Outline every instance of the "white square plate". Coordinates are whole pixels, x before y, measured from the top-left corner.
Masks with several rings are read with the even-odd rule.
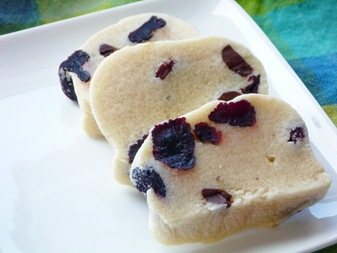
[[[66,253],[109,252],[196,252],[303,252],[312,251],[337,242],[337,144],[337,130],[306,88],[272,44],[251,19],[233,0],[163,0],[140,2],[7,35],[0,37],[0,119],[0,252],[27,252],[31,253],[58,252]],[[302,115],[308,127],[314,152],[326,170],[333,177],[333,183],[326,197],[320,203],[297,214],[278,227],[266,229],[252,229],[230,237],[216,244],[206,245],[195,244],[168,247],[154,241],[148,231],[147,222],[148,216],[146,202],[142,195],[116,183],[112,176],[111,162],[113,150],[105,141],[92,139],[81,131],[79,108],[62,94],[57,75],[59,64],[92,34],[124,17],[141,12],[163,12],[180,18],[195,25],[203,35],[221,35],[237,41],[247,46],[264,63],[270,82],[272,95],[282,98],[293,106]]]

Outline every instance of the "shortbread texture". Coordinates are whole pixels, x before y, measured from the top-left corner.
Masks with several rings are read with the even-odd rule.
[[[233,91],[240,94],[253,83],[258,83],[254,92],[265,94],[268,93],[267,78],[263,67],[259,60],[244,46],[226,38],[213,36],[176,41],[166,41],[150,42],[131,47],[126,47],[114,53],[104,60],[98,68],[91,84],[90,99],[93,113],[99,127],[105,137],[113,146],[115,151],[113,166],[118,183],[130,185],[129,174],[130,163],[128,153],[131,146],[148,133],[149,129],[154,125],[164,120],[177,117],[190,111],[194,110],[208,102],[217,99],[226,92]],[[229,49],[230,53],[235,52],[235,61],[230,62],[228,66],[224,61],[222,54],[224,48]],[[246,73],[240,73],[241,69],[245,70],[247,64],[252,69]],[[237,71],[235,67],[240,67]]]
[[[196,242],[208,243],[218,241],[226,237],[249,228],[270,227],[277,225],[286,219],[307,207],[313,205],[324,197],[331,183],[331,179],[318,162],[311,149],[309,141],[309,134],[304,122],[298,113],[289,105],[283,101],[266,95],[252,94],[237,97],[230,102],[213,101],[192,112],[181,116],[191,128],[191,132],[195,137],[195,128],[198,123],[203,122],[221,132],[222,136],[220,143],[214,144],[208,142],[202,143],[196,136],[194,150],[195,164],[192,168],[183,170],[171,167],[154,157],[154,129],[159,127],[154,127],[137,153],[132,165],[130,176],[133,184],[146,194],[149,211],[149,228],[155,238],[160,242],[166,244],[178,244]],[[240,101],[248,102],[254,109],[256,122],[250,126],[231,125],[227,123],[216,123],[208,117],[220,103],[232,103],[233,106]],[[203,193],[203,189],[211,189],[226,193],[229,197],[226,203],[217,203],[208,199]],[[166,121],[156,126],[169,123]],[[147,177],[151,174],[157,177]]]
[[[69,73],[73,81],[75,91],[82,115],[82,126],[84,131],[89,135],[93,137],[103,137],[92,114],[90,99],[90,86],[91,80],[99,64],[109,55],[103,55],[99,48],[103,45],[108,45],[115,49],[113,50],[118,50],[126,46],[132,46],[141,43],[145,43],[149,41],[168,40],[178,40],[197,37],[200,35],[196,28],[188,23],[178,18],[162,13],[145,13],[127,17],[112,25],[98,32],[90,37],[79,49],[87,53],[90,57],[86,63],[82,66],[83,70],[89,72],[91,79],[87,81],[81,81],[78,77],[76,73]],[[151,38],[140,42],[136,42],[130,41],[129,36],[130,33],[136,30],[145,23],[148,22],[151,17],[154,17],[163,21],[165,25],[159,28],[155,29],[151,32]]]

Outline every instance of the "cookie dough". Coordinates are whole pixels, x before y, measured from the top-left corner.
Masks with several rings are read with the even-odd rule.
[[[96,122],[92,114],[89,93],[91,80],[99,64],[108,56],[118,50],[126,46],[130,46],[150,41],[167,40],[177,40],[196,37],[199,36],[199,32],[191,25],[175,17],[160,13],[146,13],[128,17],[121,20],[117,23],[98,32],[91,37],[77,50],[66,60],[62,62],[59,68],[59,76],[63,92],[71,99],[78,102],[82,113],[82,123],[84,131],[92,137],[102,137],[101,131],[97,126]]]
[[[261,63],[247,48],[242,45],[222,37],[212,36],[176,41],[165,41],[151,42],[131,47],[126,47],[114,53],[104,60],[98,68],[91,83],[90,99],[93,113],[99,127],[105,137],[115,147],[114,162],[113,166],[117,180],[121,183],[130,185],[129,176],[129,170],[133,157],[149,130],[154,124],[170,118],[174,118],[193,110],[214,99],[222,99],[226,100],[243,93],[268,93],[268,88],[266,74]]]
[[[131,181],[135,187],[146,195],[149,208],[149,226],[154,238],[165,244],[176,244],[196,242],[210,243],[248,228],[267,227],[275,226],[292,215],[317,202],[324,197],[331,183],[331,178],[320,165],[313,154],[309,142],[309,134],[304,122],[296,111],[282,100],[259,94],[240,95],[229,102],[212,101],[196,110],[178,118],[166,121],[154,126],[136,155],[130,173]]]

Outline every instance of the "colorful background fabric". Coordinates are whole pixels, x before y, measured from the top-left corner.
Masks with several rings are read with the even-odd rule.
[[[304,83],[337,127],[337,4],[335,0],[236,0],[243,7],[268,36]],[[0,0],[0,35],[51,22],[133,2],[138,0],[74,0],[70,1],[62,0]],[[337,244],[318,252],[323,253],[337,252]]]
[[[137,0],[73,0],[69,1],[63,0],[0,0],[0,34],[3,34],[24,29],[27,28],[52,22],[89,13],[92,12],[110,8],[129,3],[139,1]]]
[[[284,57],[335,124],[337,126],[337,2],[334,0],[278,0],[277,1],[237,0],[238,3],[245,9],[268,36]]]

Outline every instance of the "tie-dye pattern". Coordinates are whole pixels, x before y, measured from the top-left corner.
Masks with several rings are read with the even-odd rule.
[[[258,0],[236,0],[252,17],[255,21],[267,35],[285,58],[337,127],[337,6],[335,0],[298,0],[272,1],[266,0],[262,1]]]

